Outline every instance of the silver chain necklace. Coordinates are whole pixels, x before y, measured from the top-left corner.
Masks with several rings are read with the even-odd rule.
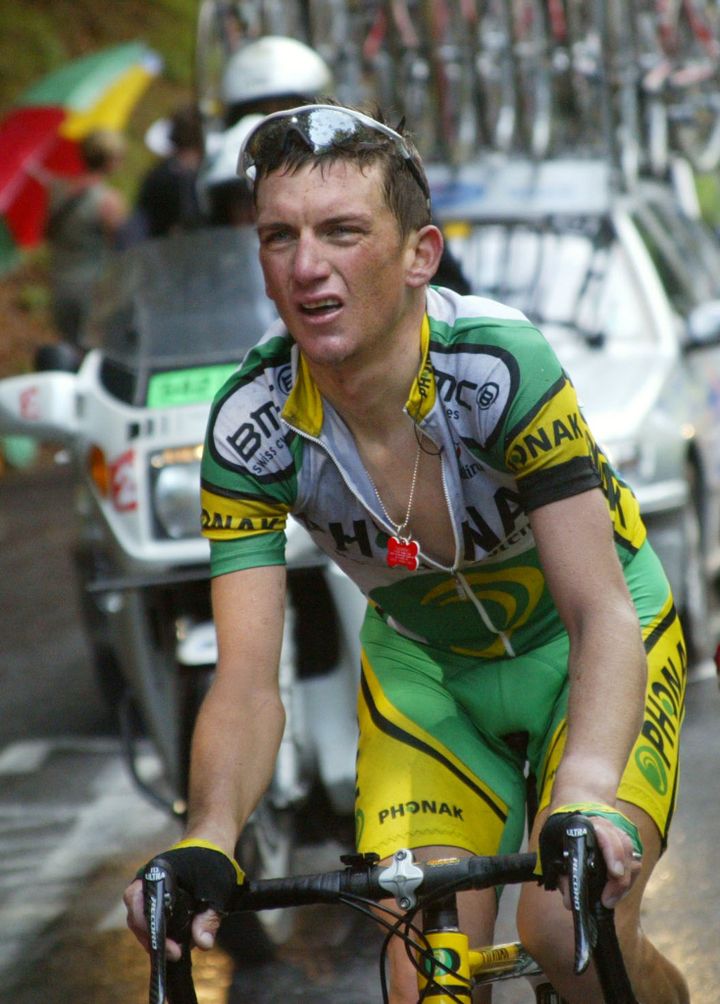
[[[419,546],[410,533],[404,534],[407,529],[412,511],[418,476],[421,452],[421,441],[418,437],[416,454],[407,507],[404,519],[401,524],[396,524],[388,512],[372,477],[368,471],[368,476],[378,502],[385,517],[394,529],[394,535],[388,538],[387,545],[386,560],[389,567],[402,566],[412,571],[417,569],[419,564]]]
[[[409,494],[407,508],[404,520],[400,524],[396,524],[388,512],[372,477],[368,475],[377,499],[382,511],[389,523],[393,526],[396,538],[401,541],[407,543],[411,538],[411,533],[403,537],[403,532],[407,527],[409,522],[413,504],[416,487],[419,468],[421,452],[421,448],[420,441],[418,440],[414,467]]]

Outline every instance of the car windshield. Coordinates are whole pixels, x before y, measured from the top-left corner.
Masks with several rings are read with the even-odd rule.
[[[609,222],[599,217],[580,220],[556,219],[533,221],[497,221],[465,227],[447,227],[449,247],[458,257],[474,288],[484,295],[518,307],[535,323],[558,349],[580,338],[592,346],[604,346],[618,352],[649,346],[653,340],[653,327],[648,321],[641,293],[624,250],[614,237]]]
[[[152,376],[161,373],[236,364],[258,340],[277,314],[267,297],[257,255],[257,236],[251,227],[213,227],[143,242],[119,254],[98,288],[84,344],[103,349],[103,383],[111,393],[123,400],[138,404],[146,403]]]

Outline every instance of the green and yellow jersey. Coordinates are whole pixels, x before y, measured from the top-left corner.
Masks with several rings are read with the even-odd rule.
[[[289,332],[277,321],[217,395],[211,413],[202,467],[202,531],[211,540],[212,574],[284,562],[286,518],[291,515],[302,523],[318,545],[357,584],[383,619],[403,635],[455,653],[491,659],[522,654],[557,636],[563,629],[545,581],[527,514],[535,508],[600,486],[606,499],[621,563],[626,565],[647,537],[634,494],[615,473],[584,419],[574,387],[544,336],[518,311],[487,299],[430,287],[422,333],[422,363],[405,408],[409,416],[441,453],[444,488],[456,543],[455,562],[446,568],[421,550],[418,570],[387,566],[386,543],[393,529],[382,511],[351,434],[340,415],[323,400]]]

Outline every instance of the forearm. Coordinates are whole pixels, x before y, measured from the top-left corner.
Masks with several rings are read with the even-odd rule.
[[[193,738],[191,766],[187,836],[211,841],[232,855],[239,834],[270,783],[285,721],[284,710],[277,691],[271,689],[240,694],[220,679],[215,682],[202,706]]]
[[[555,780],[552,803],[556,805],[588,801],[614,803],[620,779],[641,726],[646,682],[646,661],[640,630],[634,609],[628,601],[598,601],[585,626],[572,636],[569,663],[570,690],[567,719],[568,731],[565,751]]]
[[[218,662],[213,684],[201,707],[195,728],[192,747],[187,836],[210,841],[232,855],[239,834],[271,781],[275,760],[284,729],[285,715],[278,687],[278,668],[282,643],[285,589],[285,571],[283,566],[268,566],[220,576],[212,581],[213,612],[218,643]]]

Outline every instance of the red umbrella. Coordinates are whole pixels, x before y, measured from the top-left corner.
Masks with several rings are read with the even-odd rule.
[[[142,43],[130,42],[97,52],[73,61],[48,75],[24,92],[0,122],[0,273],[10,265],[18,247],[30,247],[42,241],[47,207],[46,191],[37,171],[68,176],[79,173],[83,167],[77,142],[96,128],[122,129],[131,111],[151,80],[160,71],[161,61],[157,54]]]

